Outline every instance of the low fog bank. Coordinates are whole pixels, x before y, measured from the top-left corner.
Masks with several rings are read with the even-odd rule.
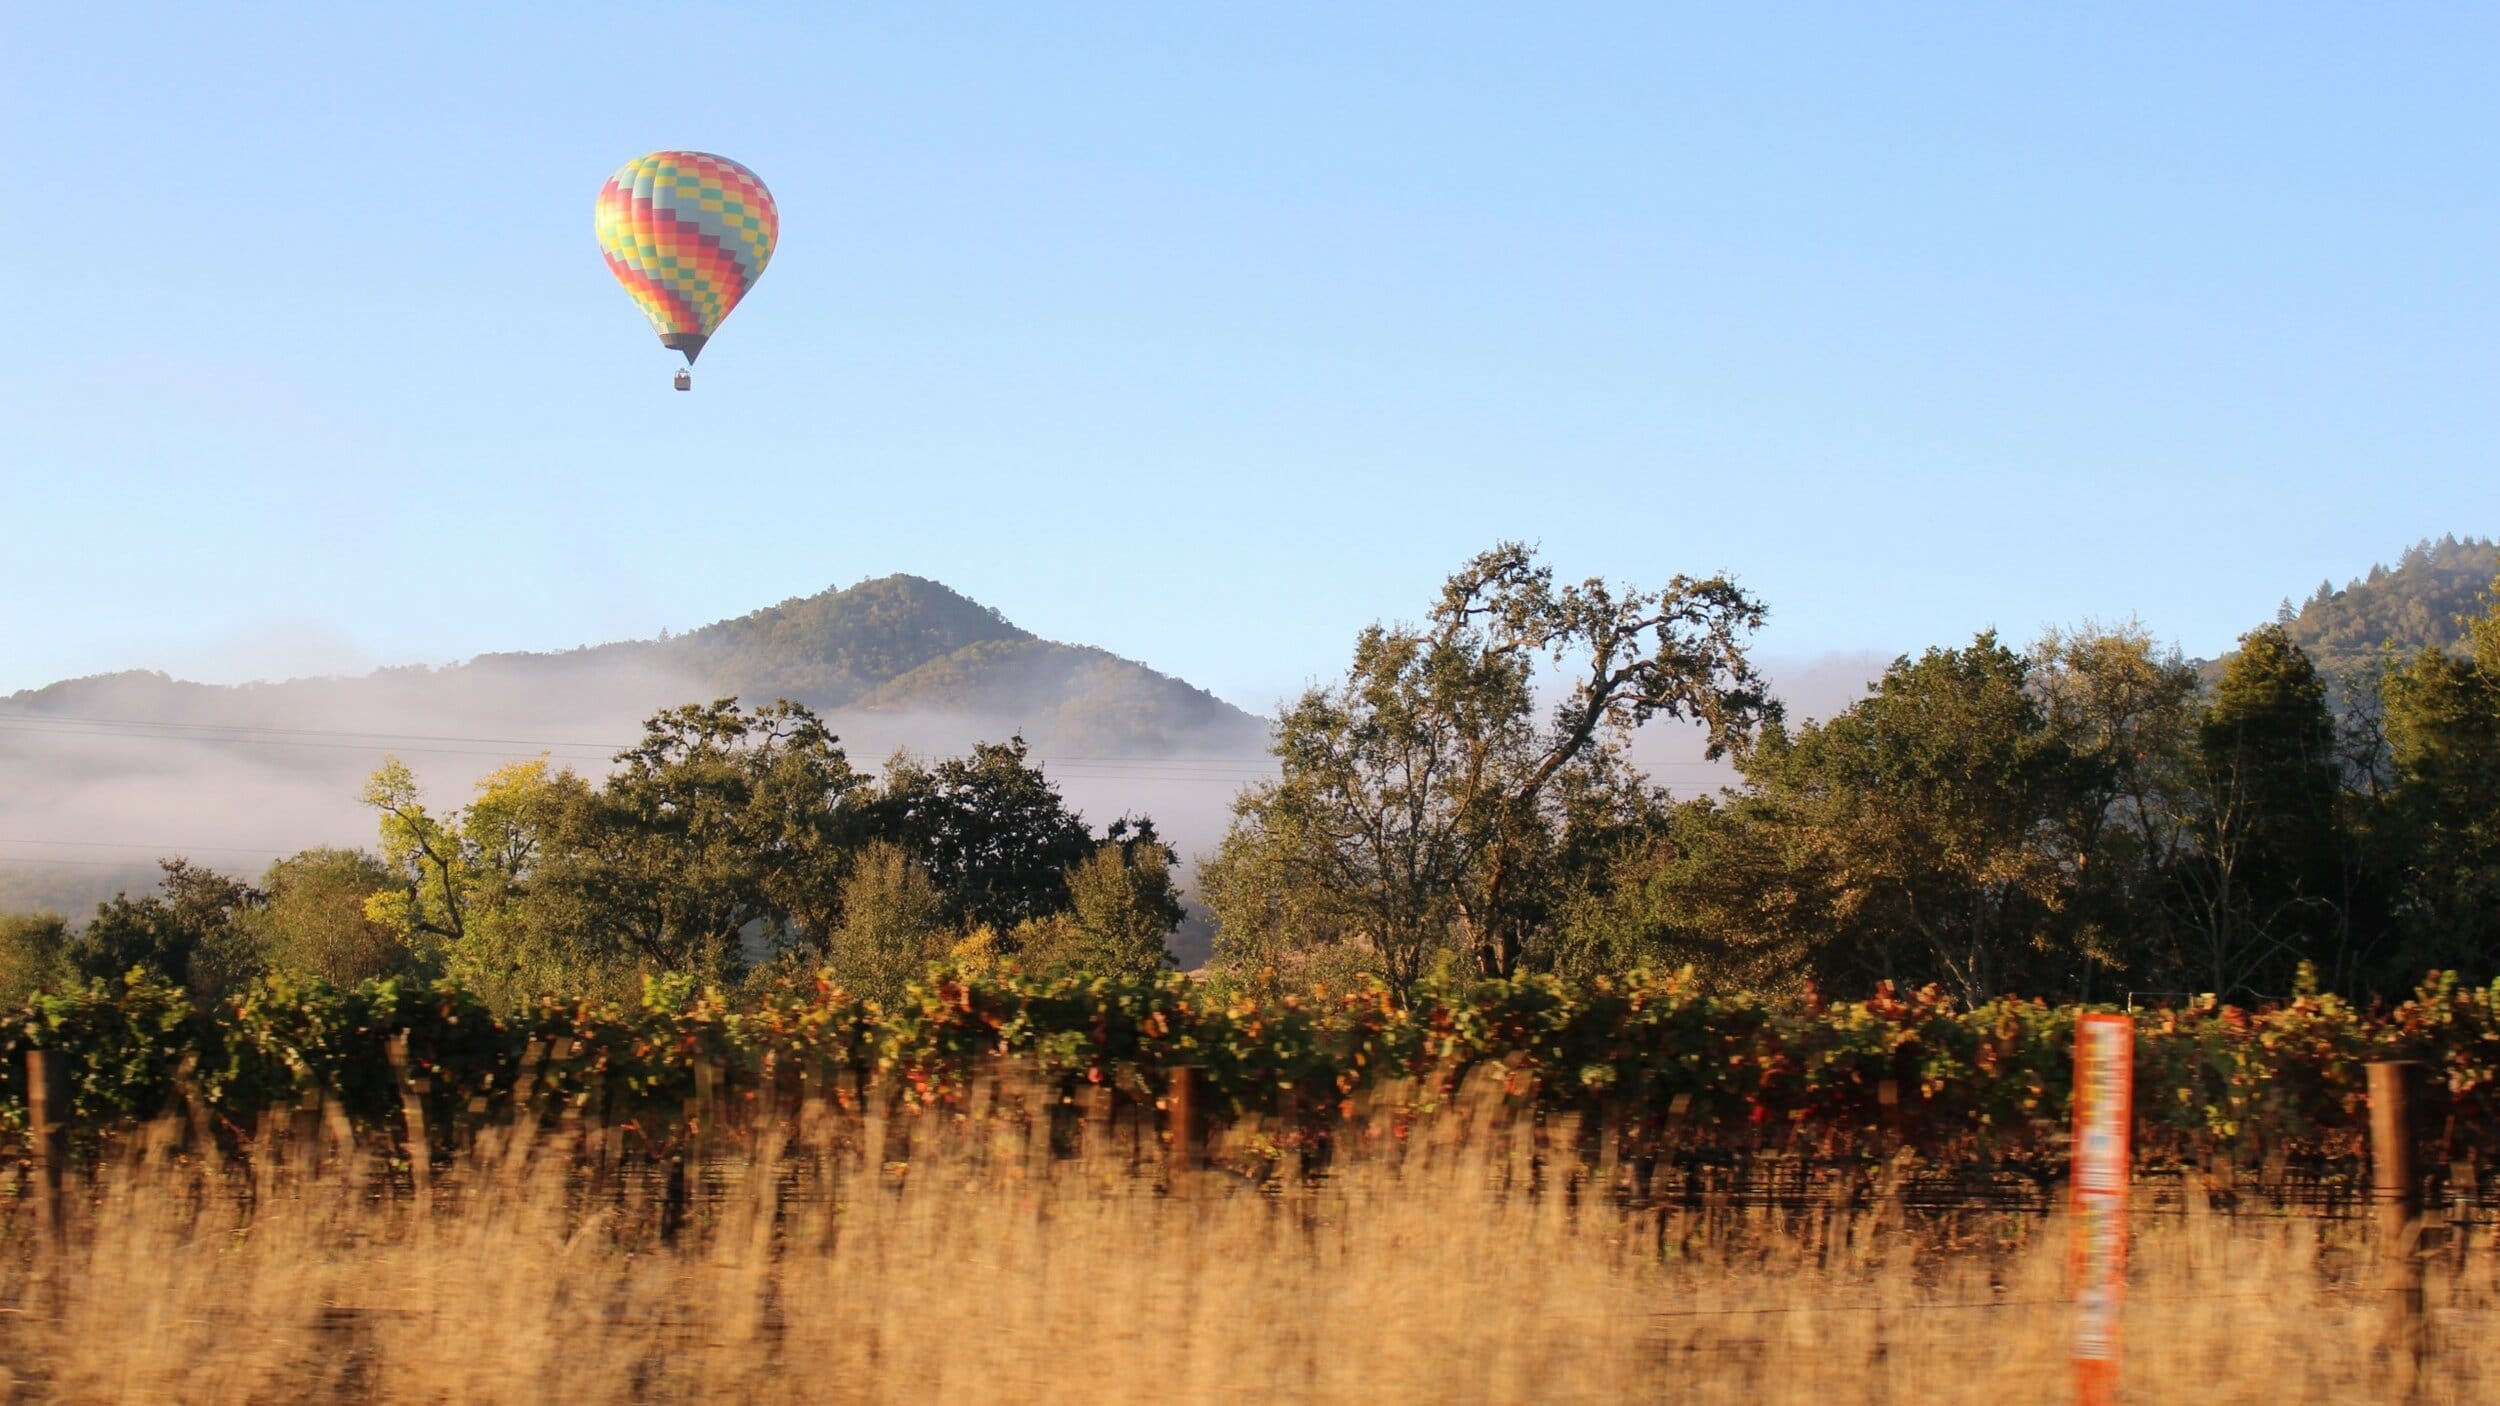
[[[0,908],[50,907],[81,916],[114,891],[150,887],[157,858],[178,854],[222,871],[254,876],[274,858],[315,845],[371,846],[377,822],[357,796],[383,758],[396,754],[414,770],[434,808],[462,806],[480,778],[504,764],[540,756],[589,776],[604,775],[659,709],[715,698],[720,690],[697,676],[630,660],[524,673],[487,660],[445,670],[395,669],[364,676],[227,686],[181,682],[159,674],[125,674],[73,681],[0,699]],[[1063,699],[1037,701],[1027,714],[857,710],[827,714],[855,767],[877,774],[897,750],[937,759],[1022,732],[1048,775],[1097,829],[1124,815],[1150,815],[1186,860],[1219,840],[1236,789],[1273,771],[1254,739],[1225,734],[1193,746],[1124,747],[1093,734],[1060,740]]]
[[[658,709],[716,696],[704,679],[630,660],[522,677],[486,659],[465,667],[234,686],[190,684],[155,674],[125,674],[66,683],[0,700],[0,908],[50,907],[81,916],[112,892],[150,887],[157,858],[176,855],[247,877],[282,855],[315,845],[370,846],[376,818],[356,797],[384,756],[397,755],[414,769],[435,808],[463,805],[479,778],[507,763],[539,756],[591,776],[603,775]],[[1182,882],[1223,837],[1237,792],[1275,773],[1261,746],[1236,731],[1193,746],[1121,747],[1092,736],[1062,741],[1051,734],[1058,700],[1036,703],[1030,714],[855,710],[828,715],[855,767],[875,774],[897,750],[938,759],[1023,732],[1047,775],[1096,829],[1124,816],[1149,815],[1182,858]],[[1890,660],[1877,653],[1838,653],[1763,662],[1791,720],[1828,716],[1855,701]],[[1700,729],[1659,719],[1636,736],[1633,759],[1680,797],[1706,793],[1739,780],[1731,765],[1706,761]],[[1193,921],[1180,940],[1185,958],[1203,955],[1203,923]]]
[[[1782,702],[1791,729],[1810,719],[1826,719],[1859,701],[1894,659],[1892,655],[1869,651],[1844,651],[1797,657],[1770,657],[1756,661],[1774,696]],[[1637,732],[1630,751],[1636,764],[1681,799],[1706,794],[1740,783],[1741,775],[1729,760],[1706,760],[1707,737],[1699,726],[1660,718]]]

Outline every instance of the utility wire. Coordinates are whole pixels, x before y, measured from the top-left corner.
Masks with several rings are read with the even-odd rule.
[[[595,754],[602,761],[642,744],[633,743],[401,733],[395,732],[95,717],[63,714],[0,713],[0,731],[28,734],[203,743],[222,743],[356,751],[384,750],[414,754],[520,756],[560,752]],[[1270,756],[1218,755],[1129,756],[1101,754],[1037,754],[1030,758],[1035,764],[1109,778],[1184,780],[1265,779],[1276,771],[1276,760]],[[1703,761],[1648,762],[1644,770],[1724,770],[1726,764]],[[591,759],[568,755],[565,760]]]
[[[161,732],[212,741],[234,741],[261,737],[354,739],[357,746],[406,743],[455,744],[621,752],[640,746],[642,742],[588,741],[402,733],[373,730],[331,729],[227,723],[111,718],[49,713],[0,713],[0,727],[39,731],[70,732],[72,728],[93,728],[94,732],[71,735],[148,736]],[[1033,760],[1055,765],[1092,764],[1166,767],[1274,769],[1275,759],[1269,755],[1192,755],[1138,756],[1072,753],[1035,755]],[[1717,766],[1707,762],[1677,762],[1677,766]]]
[[[524,757],[570,751],[556,761],[607,760],[637,744],[188,721],[0,712],[0,732],[22,736],[86,737],[106,740],[248,745],[370,753],[375,751],[486,757]],[[1276,776],[1277,760],[1270,756],[1220,755],[1158,757],[1105,754],[1031,755],[1031,763],[1072,779],[1150,783],[1243,786]],[[285,853],[285,846],[247,846],[0,837],[0,845],[62,849],[114,849],[147,851],[156,854],[209,853],[254,855]],[[131,861],[0,854],[0,863],[41,866],[136,867]],[[1716,768],[1719,764],[1703,762],[1652,763],[1652,768]]]
[[[255,743],[269,745],[341,747],[354,750],[390,747],[421,752],[434,744],[596,752],[605,757],[642,745],[636,743],[398,733],[375,730],[352,730],[107,718],[69,715],[0,713],[0,729],[22,732],[148,740]],[[1127,767],[1193,771],[1272,771],[1273,759],[1262,756],[1136,756],[1068,754],[1034,756],[1033,760],[1047,765]]]
[[[150,851],[161,854],[195,851],[247,854],[284,853],[288,847],[281,845],[253,846],[160,844],[88,840],[54,840],[0,837],[0,845],[17,845],[42,847],[128,849]]]
[[[270,726],[239,723],[193,722],[149,719],[129,719],[43,713],[0,713],[0,724],[29,723],[58,723],[116,727],[314,737],[359,738],[389,737],[422,742],[606,749],[622,749],[626,744],[420,734],[397,734],[372,731]]]

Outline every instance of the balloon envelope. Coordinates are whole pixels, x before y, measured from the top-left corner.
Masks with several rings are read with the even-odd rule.
[[[706,341],[764,271],[777,243],[778,215],[772,196],[754,173],[735,161],[698,151],[660,151],[631,160],[602,186],[596,203],[595,228],[608,267],[648,317],[665,347],[680,351],[691,364]]]

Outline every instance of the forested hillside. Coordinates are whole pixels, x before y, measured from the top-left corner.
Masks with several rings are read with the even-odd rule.
[[[93,716],[239,727],[302,726],[301,718],[358,713],[379,705],[400,713],[462,715],[486,699],[500,712],[560,717],[573,699],[598,700],[635,716],[696,697],[737,696],[758,703],[784,697],[836,717],[848,712],[957,716],[989,737],[1021,731],[1037,748],[1138,755],[1178,748],[1257,751],[1265,742],[1264,722],[1180,680],[1100,649],[1045,640],[1011,624],[1001,613],[931,580],[897,574],[793,600],[678,635],[559,651],[488,654],[454,666],[385,669],[361,678],[321,678],[226,687],[185,682],[154,673],[127,673],[67,681],[0,699],[0,708],[13,714]]]
[[[1424,625],[1366,631],[1342,680],[1312,690],[1280,718],[1280,777],[1244,793],[1233,830],[1199,876],[1217,920],[1217,964],[1239,970],[1292,970],[1334,983],[1365,974],[1404,989],[1451,965],[1494,977],[1541,969],[1591,975],[1686,966],[1723,988],[1854,994],[1933,982],[1973,1002],[2006,992],[2106,999],[2132,992],[2276,1000],[2319,988],[2397,996],[2437,969],[2490,980],[2500,958],[2500,603],[2473,614],[2455,651],[2421,648],[2343,680],[2347,706],[2285,621],[2254,628],[2210,679],[2141,625],[2056,630],[2024,643],[1987,633],[1896,659],[1863,698],[1829,717],[1787,720],[1765,696],[1743,646],[1763,607],[1729,582],[1678,578],[1653,594],[1560,583],[1509,546],[1454,575]],[[1621,750],[1633,726],[1676,719],[1703,726],[1735,761],[1739,782],[1714,796],[1675,799],[1626,775]],[[2357,617],[2422,626],[2433,584],[2477,548],[2456,544],[2409,554],[2404,579],[2346,602]],[[1592,659],[1559,710],[1541,710],[1514,661],[1541,653]]]
[[[2324,673],[2339,677],[2373,662],[2387,645],[2407,657],[2428,646],[2456,652],[2466,648],[2467,620],[2482,613],[2487,595],[2500,573],[2500,540],[2449,535],[2408,547],[2393,568],[2379,565],[2339,589],[2326,581],[2283,622],[2290,637]]]
[[[99,748],[50,805],[131,788],[117,767],[138,742],[360,760],[368,770],[336,790],[357,813],[354,847],[311,847],[243,882],[244,865],[169,862],[155,893],[111,898],[82,923],[35,914],[0,930],[0,989],[150,969],[205,996],[234,992],[262,976],[446,976],[507,1006],[543,991],[625,991],[655,973],[726,983],[828,972],[848,990],[899,993],[928,962],[1144,974],[1165,964],[1188,888],[1214,920],[1212,966],[1229,980],[1414,991],[1456,975],[1601,977],[1686,967],[1712,989],[1851,995],[1934,984],[1974,1004],[2007,992],[2092,1000],[2139,991],[2271,1000],[2309,989],[2400,996],[2433,970],[2500,975],[2500,606],[2486,601],[2449,637],[2432,623],[2491,544],[2443,541],[2314,604],[2309,626],[2349,668],[2339,685],[2288,618],[2259,626],[2209,672],[2138,624],[1943,644],[1895,660],[1860,698],[1824,718],[1787,717],[1749,651],[1769,607],[1728,579],[1677,576],[1652,589],[1559,580],[1528,548],[1508,542],[1465,563],[1417,622],[1362,630],[1341,675],[1294,700],[1274,727],[1106,653],[1044,642],[935,583],[892,577],[673,638],[548,656],[494,656],[417,682],[634,678],[687,699],[797,692],[832,704],[683,702],[634,721],[641,744],[541,743],[481,777],[440,759],[498,746],[496,734],[369,738],[308,726],[110,723],[92,681],[47,692],[96,715],[23,713],[0,745]],[[889,763],[850,728],[932,708],[1105,747],[1230,737],[1237,755],[1153,763],[990,740]],[[1735,783],[1712,795],[1672,795],[1632,764],[1640,728],[1695,730]],[[392,686],[389,676],[198,694],[234,701]],[[1092,763],[1103,803],[1077,803],[1062,776]],[[1196,808],[1196,838],[1177,844],[1165,800]],[[1252,729],[1271,757],[1242,758]]]
[[[661,709],[733,695],[754,706],[787,696],[824,716],[851,762],[873,772],[898,748],[936,759],[1021,735],[1076,808],[1105,822],[1129,811],[1154,814],[1185,856],[1215,841],[1231,783],[1260,769],[1268,723],[1180,680],[1101,649],[1043,639],[937,582],[900,574],[799,598],[685,633],[553,652],[488,654],[454,666],[386,668],[369,674],[219,687],[140,671],[70,680],[0,698],[0,910],[48,909],[82,915],[113,892],[148,888],[157,856],[186,853],[245,872],[302,847],[370,844],[374,821],[355,797],[384,755],[407,757],[437,798],[452,804],[498,764],[541,756],[597,777]]]

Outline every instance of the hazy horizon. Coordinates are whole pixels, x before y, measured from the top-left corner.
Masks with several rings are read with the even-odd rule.
[[[538,756],[596,777],[640,734],[640,722],[657,708],[710,698],[719,690],[694,675],[627,662],[612,670],[529,685],[449,667],[215,687],[216,713],[164,717],[161,697],[108,677],[81,682],[74,708],[0,715],[0,864],[0,894],[33,877],[83,900],[150,883],[157,858],[179,856],[248,876],[281,855],[317,845],[371,846],[377,819],[356,800],[361,781],[390,754],[409,762],[436,808],[463,805],[476,780],[499,765]],[[1237,791],[1272,772],[1272,760],[1256,749],[1175,747],[1150,755],[1111,758],[1039,746],[1033,758],[1094,827],[1125,815],[1150,814],[1190,868],[1221,839]],[[875,773],[897,749],[932,758],[963,753],[975,742],[1002,740],[1024,724],[1013,716],[840,710],[827,711],[854,766]],[[1855,698],[1887,662],[1884,656],[1836,654],[1808,660],[1760,660],[1794,716],[1824,716]],[[1701,732],[1661,720],[1636,735],[1633,758],[1660,784],[1686,795],[1734,782],[1732,767],[1704,761]]]

